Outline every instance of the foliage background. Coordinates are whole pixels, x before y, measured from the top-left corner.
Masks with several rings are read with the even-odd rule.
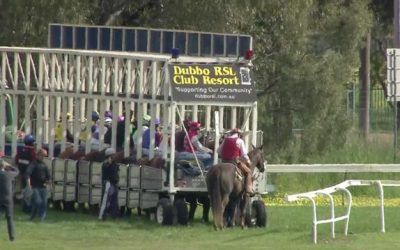
[[[85,1],[73,0],[0,0],[0,37],[1,45],[18,46],[38,46],[45,47],[47,43],[47,31],[49,23],[62,23],[131,26],[209,31],[214,32],[249,34],[253,36],[255,53],[254,68],[259,96],[259,114],[268,114],[259,118],[259,128],[264,131],[264,142],[267,148],[269,160],[278,163],[305,162],[316,156],[320,156],[345,145],[349,138],[349,134],[359,133],[346,109],[345,91],[348,84],[357,84],[360,65],[359,54],[368,32],[372,32],[371,63],[371,77],[373,86],[384,86],[385,72],[385,57],[382,53],[389,44],[392,28],[392,1],[340,0],[336,1],[314,0],[281,0],[269,1],[255,0],[249,1],[229,0],[140,0],[136,1],[120,0],[89,0]],[[296,135],[293,129],[301,129],[301,136]]]

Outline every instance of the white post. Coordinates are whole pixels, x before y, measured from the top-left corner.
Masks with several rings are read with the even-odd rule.
[[[385,231],[385,224],[384,207],[384,193],[383,186],[381,182],[382,181],[377,181],[378,189],[379,189],[380,201],[380,205],[381,223],[381,232],[384,233]]]
[[[115,98],[116,97],[118,96],[118,84],[119,60],[120,59],[116,58],[114,60],[114,69],[111,87],[115,89],[111,89],[111,92]],[[116,146],[117,123],[113,123],[112,128],[114,133],[112,134],[111,145],[112,148],[116,149],[117,145]],[[116,101],[112,101],[113,105],[113,113],[118,112],[118,114],[122,114],[121,113],[117,106],[117,101],[115,100]],[[115,118],[118,119],[116,116]],[[112,65],[109,66],[112,67]],[[114,114],[113,117],[114,118]]]
[[[30,95],[26,94],[24,100],[25,110],[24,114],[25,124],[25,133],[30,134],[32,133],[32,128],[30,116]],[[28,52],[26,59],[26,89],[28,93],[30,91],[31,83],[31,61],[33,64],[32,55],[29,53]]]
[[[132,60],[127,60],[126,65],[126,74],[125,83],[126,93],[125,98],[126,96],[125,104],[126,118],[125,127],[124,152],[124,156],[128,158],[130,151],[130,146],[129,148],[130,140],[131,126],[130,122],[132,118],[131,115],[131,103],[129,100],[132,90],[132,84],[131,86],[132,78]]]
[[[230,129],[236,128],[237,126],[237,108],[235,107],[231,107],[231,120]]]
[[[80,107],[73,107],[74,109],[74,151],[77,151],[79,147],[79,138],[81,131],[81,126],[82,122],[81,111]],[[79,55],[75,57],[75,87],[77,96],[79,96],[80,92],[81,78],[80,80],[81,56]],[[76,105],[82,105],[81,102],[81,98],[77,97],[73,99],[71,97],[70,101],[73,103],[75,102]],[[86,133],[88,130],[88,128],[86,128]]]
[[[106,60],[103,56],[100,61],[100,78],[98,83],[97,90],[99,90],[102,96],[105,96],[107,86],[106,85],[106,71],[107,73],[106,66]],[[103,127],[101,132],[100,130],[100,149],[104,149],[105,145],[104,144],[104,129]],[[100,103],[100,109],[103,113],[105,109],[106,111],[106,100],[101,100]],[[116,124],[117,117],[113,114],[113,119],[111,127],[112,131],[116,131],[116,126],[113,124]]]
[[[137,124],[138,126],[136,132],[136,138],[137,138],[135,142],[136,154],[136,158],[139,159],[142,157],[142,144],[143,124],[143,112],[144,108],[143,99],[144,78],[144,62],[142,59],[139,63],[139,76],[137,89],[138,93],[139,101],[137,104]]]
[[[155,60],[151,65],[152,78],[151,85],[152,101],[150,105],[151,105],[151,118],[152,116],[150,127],[150,136],[149,155],[149,159],[151,159],[154,157],[155,141],[155,121],[157,117],[156,116],[156,107],[155,103],[156,99],[156,95],[157,75],[157,63]]]
[[[172,121],[171,126],[171,150],[172,148],[170,155],[170,165],[169,170],[170,168],[169,177],[169,192],[170,194],[175,192],[174,174],[175,154],[175,133],[176,125],[175,127],[176,115],[176,105],[175,101],[172,105],[171,118]]]
[[[219,107],[219,122],[218,120],[219,124],[219,133],[222,133],[224,130],[224,125],[223,121],[224,117],[224,107]]]
[[[16,157],[15,156],[17,152],[17,138],[18,122],[17,120],[19,108],[18,110],[18,99],[19,99],[17,94],[13,94],[13,106],[14,120],[12,126],[12,153],[12,157]],[[14,76],[13,77],[14,82],[13,85],[13,89],[14,91],[18,91],[19,74],[18,73],[18,63],[20,59],[19,55],[18,53],[14,53],[14,59],[13,72]]]
[[[257,145],[257,119],[258,115],[257,104],[256,102],[253,106],[252,115],[252,124],[251,122],[252,128],[252,145],[255,146]]]
[[[54,154],[54,150],[55,132],[55,100],[58,98],[54,96],[50,96],[48,101],[50,113],[49,120],[49,130],[50,138],[48,138],[49,148],[48,156],[53,158]],[[57,59],[55,54],[52,54],[50,60],[51,60],[50,79],[49,85],[51,92],[55,92],[56,78],[56,71],[55,73],[56,67],[56,61]]]
[[[39,95],[36,98],[37,103],[37,107],[36,128],[36,137],[37,149],[42,146],[43,128],[43,96]],[[42,54],[39,54],[39,78],[38,87],[39,91],[43,91],[43,75],[44,71],[43,67],[44,62]]]
[[[215,151],[214,152],[214,156],[213,163],[214,165],[218,163],[218,155],[217,151],[219,142],[220,134],[220,121],[219,112],[217,111],[214,112],[215,126],[215,136],[214,147]]]
[[[206,105],[208,106],[206,106],[206,110],[205,125],[206,131],[210,131],[211,115],[211,106]]]
[[[193,121],[199,121],[198,118],[199,120],[198,115],[198,105],[193,105],[192,108],[192,113]]]
[[[47,95],[43,95],[44,103],[44,108],[43,106],[44,112],[44,117],[43,122],[44,120],[44,125],[43,138],[42,136],[43,142],[49,143],[50,126],[49,121],[50,123],[50,97]],[[44,76],[44,85],[44,89],[49,89],[49,64],[46,60],[45,54],[43,54],[44,72],[43,70]],[[50,57],[49,60],[51,60]]]

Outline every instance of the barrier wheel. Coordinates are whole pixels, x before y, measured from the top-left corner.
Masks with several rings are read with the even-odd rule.
[[[176,199],[174,203],[174,206],[176,213],[177,222],[182,225],[187,225],[188,223],[189,218],[188,213],[188,208],[186,202],[185,203],[184,199]]]
[[[252,217],[255,218],[255,226],[260,227],[266,227],[267,221],[267,216],[266,207],[263,201],[261,200],[254,200],[252,204]]]
[[[252,228],[255,224],[255,218],[251,215],[253,215],[252,208],[248,206],[247,207],[245,211],[244,210],[245,216],[244,214],[245,225],[250,228],[251,226]],[[237,220],[237,225],[240,225],[240,220]]]
[[[161,198],[158,203],[156,209],[156,219],[157,223],[164,225],[171,225],[173,224],[174,214],[173,207],[170,200],[167,198]]]

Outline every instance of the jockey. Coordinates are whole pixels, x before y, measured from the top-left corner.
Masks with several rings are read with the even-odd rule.
[[[190,128],[191,121],[190,118],[186,118],[183,122],[182,125],[182,129],[176,133],[175,138],[175,149],[177,152],[181,152],[184,151],[184,140],[186,136],[185,129],[189,132]]]
[[[57,122],[55,129],[55,141],[61,141],[63,137],[63,130],[61,120]],[[72,143],[73,143],[73,136],[68,128],[66,128],[66,141]],[[67,118],[67,122],[69,122],[72,116],[71,113],[68,112],[66,116]]]
[[[159,132],[160,120],[161,119],[157,118],[155,120],[155,143],[154,145],[156,150],[156,154],[160,154],[161,156],[159,149],[162,139],[162,135],[160,131]],[[142,146],[142,150],[143,154],[148,156],[149,155],[150,143],[150,129],[148,129],[144,131],[143,134],[142,139],[143,137]]]
[[[183,142],[184,151],[179,154],[179,158],[182,159],[193,159],[195,154],[197,158],[203,162],[206,168],[210,165],[212,161],[212,156],[210,155],[214,152],[212,150],[202,145],[200,141],[199,142],[198,134],[200,130],[201,124],[197,122],[191,122],[189,132],[188,130],[188,134],[184,139],[184,144]]]
[[[142,136],[145,131],[149,129],[151,118],[151,116],[144,114],[142,118]],[[136,129],[132,136],[132,139],[135,146],[135,148],[138,143],[139,132],[137,131],[137,127]]]
[[[97,111],[93,111],[91,117],[93,124],[91,127],[91,139],[90,139],[92,150],[99,150],[99,143],[100,145],[99,136],[100,131],[99,124],[99,118],[100,120],[99,114]]]
[[[26,175],[26,171],[29,165],[33,162],[36,157],[35,143],[35,139],[33,135],[29,134],[24,137],[24,147],[20,150],[18,150],[17,154],[15,157],[15,163],[18,168],[20,172],[20,174],[17,178],[17,182],[20,184],[18,186],[21,190],[21,195],[17,195],[18,199],[24,197],[22,197],[24,192],[23,192],[28,185],[28,181],[29,177]],[[23,200],[22,203],[22,208],[24,212],[30,212],[30,205],[28,205],[28,203]]]
[[[236,128],[229,131],[227,135],[218,149],[218,153],[223,162],[233,163],[235,165],[242,171],[245,176],[245,185],[246,193],[253,195],[254,193],[252,187],[253,186],[252,179],[252,175],[250,165],[251,167],[251,162],[248,155],[248,152],[245,146],[244,142],[241,138],[242,131]],[[237,164],[239,159],[245,161],[245,164]]]
[[[35,148],[35,139],[33,135],[29,134],[24,137],[24,146],[20,151],[19,149],[15,158],[15,162],[18,167],[20,172],[21,184],[23,189],[25,188],[27,184],[27,180],[25,177],[25,172],[30,163],[34,160],[36,155]]]

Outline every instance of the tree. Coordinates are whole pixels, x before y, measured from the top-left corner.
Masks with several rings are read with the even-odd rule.
[[[269,115],[260,117],[260,127],[265,133],[265,141],[271,153],[285,151],[287,161],[293,160],[291,148],[295,139],[292,128],[304,129],[300,140],[300,162],[308,156],[344,144],[349,124],[344,105],[343,95],[346,83],[354,81],[354,76],[360,65],[358,54],[362,40],[372,23],[372,15],[367,2],[362,0],[342,0],[336,1],[314,0],[278,0],[274,1],[206,0],[191,1],[175,0],[148,0],[132,1],[120,0],[58,1],[0,0],[0,6],[6,6],[0,13],[4,23],[0,30],[0,37],[5,45],[30,45],[45,46],[47,38],[47,26],[49,22],[122,25],[177,29],[199,30],[204,31],[248,34],[253,36],[255,54],[254,69],[259,95],[259,113],[264,113]]]
[[[60,22],[77,23],[81,22],[85,23],[87,14],[90,9],[90,1],[68,0],[39,0],[35,1],[25,0],[0,0],[0,4],[1,8],[0,13],[0,17],[2,21],[2,25],[0,27],[0,40],[2,41],[2,45],[17,46],[38,46],[45,47],[47,44],[47,30],[50,22]]]

